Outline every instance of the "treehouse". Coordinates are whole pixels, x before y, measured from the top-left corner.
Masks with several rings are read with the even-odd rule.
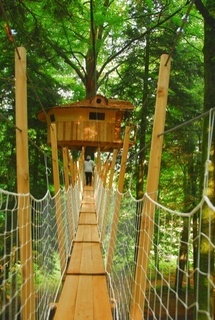
[[[56,123],[58,147],[64,147],[66,146],[73,150],[78,150],[83,147],[87,147],[95,150],[99,148],[102,151],[110,151],[114,149],[118,149],[122,147],[123,143],[121,135],[121,124],[124,118],[128,116],[129,112],[133,110],[133,106],[130,102],[112,99],[108,99],[101,95],[96,95],[94,98],[82,100],[78,102],[60,106],[56,106],[47,110],[41,112],[37,114],[38,119],[43,122],[47,122],[48,128],[52,122]],[[50,143],[50,133],[48,129],[48,143]]]

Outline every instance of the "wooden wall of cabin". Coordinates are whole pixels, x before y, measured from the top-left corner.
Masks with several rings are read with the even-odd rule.
[[[54,117],[57,129],[57,140],[64,145],[66,144],[71,145],[76,144],[80,141],[88,142],[101,142],[108,143],[121,141],[121,124],[124,113],[123,111],[107,110],[81,109],[76,109],[71,113],[65,112],[61,112],[54,115]],[[50,135],[48,132],[48,142],[50,142]]]

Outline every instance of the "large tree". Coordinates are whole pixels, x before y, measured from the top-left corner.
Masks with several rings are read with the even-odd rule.
[[[198,296],[199,308],[203,310],[208,310],[208,305],[210,305],[210,312],[212,318],[213,316],[213,305],[214,301],[213,294],[213,287],[206,275],[210,271],[212,277],[214,277],[214,247],[215,241],[214,237],[215,233],[215,212],[206,205],[205,206],[200,217],[201,221],[201,227],[200,260],[199,289]],[[195,3],[197,8],[202,15],[204,20],[204,46],[203,50],[204,60],[204,111],[207,112],[214,107],[215,68],[215,0],[204,0],[206,1],[196,0]],[[213,131],[212,144],[210,152],[210,162],[206,163],[207,159],[208,140],[208,136],[211,128],[207,117],[204,122],[202,157],[202,188],[207,187],[203,191],[209,198],[212,204],[215,205],[215,134]],[[208,165],[208,184],[204,185],[203,179],[204,175],[205,165]],[[198,319],[208,319],[207,315],[203,313],[198,313]]]
[[[147,6],[152,12],[145,9],[134,15],[129,15],[129,9],[139,5],[139,1],[128,2],[121,0],[94,0],[84,1],[80,0],[72,1],[68,0],[60,1],[57,0],[53,1],[48,0],[38,1],[25,1],[21,0],[16,2],[10,0],[3,2],[7,16],[11,26],[16,32],[17,44],[23,43],[29,52],[40,58],[41,67],[39,68],[44,72],[46,67],[48,73],[57,79],[61,81],[62,85],[69,85],[73,94],[69,97],[83,98],[84,92],[86,97],[90,97],[94,96],[98,89],[105,90],[101,87],[109,77],[114,74],[115,69],[126,60],[126,57],[132,45],[136,45],[139,40],[144,40],[146,35],[153,30],[156,31],[166,21],[180,12],[185,5],[183,1],[166,5],[166,1],[159,1],[154,4],[153,1],[149,1]],[[141,28],[141,32],[126,32],[129,26],[130,30],[136,30],[141,19],[145,22],[145,27]],[[148,22],[151,15],[151,22]],[[78,90],[80,93],[78,97]]]

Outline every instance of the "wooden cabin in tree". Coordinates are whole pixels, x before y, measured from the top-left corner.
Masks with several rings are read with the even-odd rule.
[[[84,147],[89,147],[94,150],[100,148],[101,151],[108,151],[121,148],[123,143],[121,135],[121,124],[124,118],[128,116],[129,112],[133,110],[133,106],[130,102],[112,99],[108,99],[101,95],[96,95],[94,98],[82,100],[77,102],[61,106],[57,106],[41,112],[37,115],[39,120],[47,123],[49,127],[52,122],[56,123],[58,147],[67,147],[74,150],[78,150]],[[48,143],[50,143],[50,133],[48,129]]]

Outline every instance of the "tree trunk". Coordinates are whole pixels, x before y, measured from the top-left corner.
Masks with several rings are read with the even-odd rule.
[[[88,51],[86,57],[86,71],[85,80],[86,98],[92,98],[96,95],[97,89],[97,75],[96,68],[97,62],[96,41],[97,33],[94,22],[93,12],[93,8],[91,6],[91,26],[90,39],[90,43]]]
[[[149,91],[149,57],[150,45],[149,40],[149,36],[147,36],[146,39],[145,55],[144,59],[145,63],[144,68],[143,86],[142,107],[140,117],[140,142],[139,146],[141,151],[139,155],[139,158],[137,172],[137,184],[136,188],[137,194],[137,199],[141,199],[143,197],[144,175],[144,170],[145,152],[143,149],[145,146],[146,141],[145,137],[146,127],[146,119],[148,112],[147,103]]]
[[[145,154],[145,150],[143,150],[145,146],[145,142],[146,122],[146,117],[148,112],[147,108],[148,90],[149,83],[148,85],[149,71],[149,36],[147,36],[146,39],[146,44],[144,61],[145,61],[143,81],[144,81],[143,85],[142,106],[141,112],[140,115],[140,134],[139,141],[140,139],[139,148],[141,152],[140,151],[139,157],[137,161],[137,174],[136,193],[137,199],[139,199],[143,198],[144,176],[144,168]],[[140,214],[142,211],[142,207],[140,208],[138,203],[137,202],[136,217],[136,229],[139,230],[140,226]],[[137,232],[136,237],[135,256],[135,260],[136,262],[139,240],[139,232]]]
[[[176,291],[178,291],[178,294],[182,289],[183,279],[184,273],[185,268],[188,274],[189,271],[188,268],[188,245],[189,225],[189,220],[188,218],[184,218],[183,221],[183,228],[181,238],[179,253],[179,259],[177,268],[176,272],[175,285]]]
[[[215,213],[205,204],[200,217],[201,225],[200,254],[200,259],[199,286],[197,294],[199,305],[199,309],[202,310],[209,311],[212,319],[213,315],[213,288],[208,279],[210,278],[213,282],[214,272],[214,247],[215,221]],[[205,1],[205,7],[201,1],[197,0],[196,5],[198,9],[204,17],[204,80],[205,87],[204,92],[204,111],[207,111],[214,107],[215,70],[215,20],[214,18],[215,4],[214,0],[209,0]],[[204,192],[209,198],[213,205],[215,204],[215,173],[214,169],[215,161],[215,137],[213,132],[213,137],[212,148],[210,154],[211,155],[209,167],[208,185]],[[209,124],[207,119],[205,119],[203,137],[202,167],[203,174],[207,158],[208,136]],[[209,319],[206,314],[198,313],[198,320]],[[207,309],[209,305],[210,310]]]
[[[86,71],[87,71],[85,79],[86,98],[92,98],[96,95],[97,89],[97,82],[96,69],[96,64],[95,57],[92,51],[93,50],[89,50],[86,60]]]

